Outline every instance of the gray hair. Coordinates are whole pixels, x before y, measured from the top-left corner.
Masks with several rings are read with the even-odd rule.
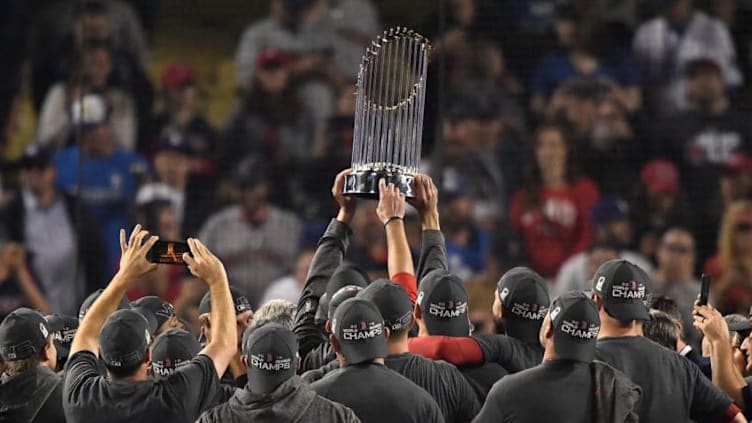
[[[676,321],[668,314],[662,311],[652,309],[650,312],[650,320],[643,323],[643,330],[644,336],[676,352],[677,344],[677,334],[678,330]]]
[[[261,326],[267,323],[276,323],[281,325],[290,330],[293,329],[296,313],[296,305],[286,300],[277,299],[271,300],[264,304],[255,312],[251,324],[251,328]]]

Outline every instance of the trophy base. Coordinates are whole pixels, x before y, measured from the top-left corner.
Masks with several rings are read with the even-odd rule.
[[[379,199],[379,189],[378,184],[380,179],[384,178],[387,184],[391,183],[395,184],[406,197],[410,198],[414,197],[413,190],[414,175],[400,173],[369,171],[363,171],[359,172],[354,172],[346,175],[345,180],[344,194],[350,196],[368,199]]]

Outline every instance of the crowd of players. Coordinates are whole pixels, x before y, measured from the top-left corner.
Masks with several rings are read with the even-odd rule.
[[[745,317],[729,322],[712,306],[694,305],[694,328],[704,334],[703,356],[688,359],[676,351],[683,337],[680,317],[669,317],[671,300],[653,298],[653,280],[643,269],[623,259],[609,260],[598,268],[587,292],[572,289],[551,300],[545,279],[529,268],[515,267],[501,276],[494,294],[493,313],[503,330],[501,334],[475,335],[468,314],[468,297],[463,280],[449,270],[438,210],[438,190],[429,176],[417,175],[411,204],[419,211],[422,227],[421,256],[415,268],[403,226],[407,199],[396,186],[380,181],[377,214],[388,240],[388,278],[371,281],[361,269],[344,262],[352,232],[350,223],[361,200],[343,195],[345,170],[337,176],[331,191],[340,208],[321,237],[298,304],[273,299],[254,312],[247,298],[230,286],[223,263],[198,239],[190,238],[183,259],[192,275],[209,287],[200,305],[201,329],[198,335],[176,316],[172,304],[153,296],[129,302],[124,298],[130,284],[161,266],[147,260],[147,253],[160,238],[137,224],[129,235],[121,229],[119,269],[105,289],[92,294],[82,306],[78,319],[57,315],[46,316],[29,308],[17,308],[0,322],[0,354],[3,370],[0,386],[0,420],[16,422],[239,422],[243,421],[294,422],[590,422],[746,422],[744,414],[752,413],[752,397],[744,376],[752,366],[751,356],[734,357],[734,348],[750,342],[752,322]]]

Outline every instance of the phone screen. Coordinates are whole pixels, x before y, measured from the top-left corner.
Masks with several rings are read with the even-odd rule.
[[[190,250],[186,242],[172,241],[157,241],[148,254],[148,258],[150,262],[163,264],[180,265],[184,264],[182,257],[183,253],[190,252]]]

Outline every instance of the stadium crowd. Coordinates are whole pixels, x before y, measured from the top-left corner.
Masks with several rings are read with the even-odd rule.
[[[415,29],[432,39],[421,167],[410,199],[391,184],[380,182],[378,202],[343,195],[352,150],[357,70],[365,47],[388,26],[406,24],[383,20],[380,2],[369,0],[268,0],[268,13],[242,30],[234,56],[235,107],[219,127],[207,115],[202,75],[185,60],[168,64],[155,78],[149,64],[157,1],[81,0],[53,2],[37,11],[21,0],[6,2],[0,35],[0,104],[2,175],[0,192],[0,422],[359,422],[743,422],[752,417],[752,124],[752,89],[752,3],[742,0],[453,0]],[[16,158],[11,153],[21,97],[27,95],[37,127]],[[157,241],[188,241],[181,266],[151,263],[149,251]],[[709,305],[698,304],[700,272],[711,276]]]

